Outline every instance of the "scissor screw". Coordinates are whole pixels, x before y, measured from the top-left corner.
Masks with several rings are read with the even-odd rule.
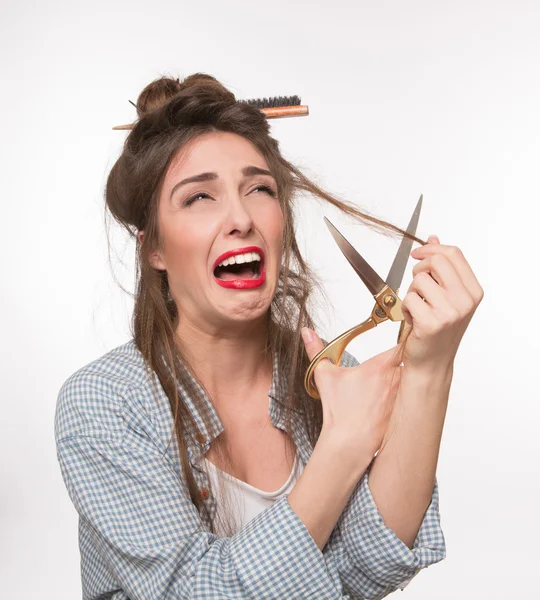
[[[384,310],[379,306],[377,306],[376,310],[375,308],[375,313],[379,318],[384,319],[385,319],[387,315],[386,314]]]
[[[390,295],[386,295],[383,301],[383,302],[385,306],[392,306],[396,304],[396,300],[394,296]]]

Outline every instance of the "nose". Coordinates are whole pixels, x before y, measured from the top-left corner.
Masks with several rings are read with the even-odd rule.
[[[251,233],[254,225],[252,216],[241,196],[236,194],[229,196],[228,200],[223,223],[223,234],[231,236],[245,237]]]

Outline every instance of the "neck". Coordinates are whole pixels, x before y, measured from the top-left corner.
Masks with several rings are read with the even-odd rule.
[[[180,319],[176,330],[180,348],[188,363],[211,396],[213,403],[240,405],[244,403],[248,404],[254,393],[264,387],[267,392],[271,385],[272,369],[272,357],[266,352],[268,325],[267,317],[255,323],[251,322],[232,329],[210,329],[207,325],[196,324],[185,318]]]

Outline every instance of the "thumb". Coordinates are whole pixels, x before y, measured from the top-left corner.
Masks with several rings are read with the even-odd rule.
[[[324,344],[317,334],[312,330],[306,327],[301,328],[301,333],[304,343],[306,350],[308,356],[310,361],[324,348]]]

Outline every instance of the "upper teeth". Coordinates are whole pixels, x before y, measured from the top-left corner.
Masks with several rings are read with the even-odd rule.
[[[225,266],[233,264],[238,264],[255,261],[260,261],[261,259],[260,255],[256,252],[250,252],[241,254],[231,256],[218,264],[218,266]]]

